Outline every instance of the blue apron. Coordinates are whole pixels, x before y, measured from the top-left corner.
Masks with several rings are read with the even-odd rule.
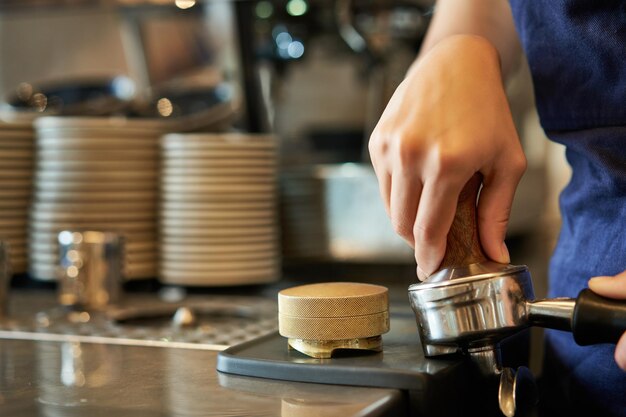
[[[533,78],[537,105],[542,125],[550,139],[566,146],[566,155],[573,172],[572,179],[559,197],[563,223],[558,243],[550,263],[550,296],[576,296],[591,276],[616,274],[626,269],[626,1],[590,0],[511,0],[516,26],[526,53]],[[626,416],[626,373],[618,368],[614,360],[614,345],[577,346],[568,332],[546,331],[546,350],[542,380],[542,403],[547,410],[546,415],[607,415]]]

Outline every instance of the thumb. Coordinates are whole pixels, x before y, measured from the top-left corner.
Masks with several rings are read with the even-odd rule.
[[[626,299],[626,270],[619,274],[612,276],[600,276],[591,278],[588,283],[589,287],[593,292],[606,297],[620,299]]]

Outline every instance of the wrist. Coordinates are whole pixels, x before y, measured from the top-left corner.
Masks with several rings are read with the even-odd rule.
[[[502,79],[502,64],[499,51],[493,43],[488,39],[482,36],[473,34],[453,34],[442,39],[426,51],[422,51],[408,71],[407,75],[414,71],[422,62],[430,60],[433,56],[443,54],[447,55],[450,60],[459,62],[466,65],[472,62],[478,62],[485,71],[492,69],[496,69]]]

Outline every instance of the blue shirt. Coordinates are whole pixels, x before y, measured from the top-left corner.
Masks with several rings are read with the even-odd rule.
[[[543,127],[549,131],[594,128],[604,126],[626,126],[626,2],[622,0],[511,0],[516,26],[528,60],[533,77],[537,106]]]
[[[590,0],[511,0],[516,26],[530,66],[541,123],[550,139],[565,145],[567,159],[573,171],[571,180],[559,197],[563,223],[559,239],[550,264],[550,296],[576,296],[593,275],[616,275],[626,269],[626,1]],[[544,393],[543,402],[552,407],[554,415],[607,415],[626,416],[626,372],[619,369],[614,360],[614,345],[577,346],[568,332],[546,331],[546,356],[543,379]]]

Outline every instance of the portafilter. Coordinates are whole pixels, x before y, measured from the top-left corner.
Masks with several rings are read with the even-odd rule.
[[[562,298],[535,300],[531,277],[527,267],[501,264],[489,261],[480,244],[476,222],[476,202],[482,179],[478,173],[465,186],[460,195],[455,217],[447,239],[446,254],[439,270],[423,282],[411,285],[408,290],[425,356],[432,357],[460,352],[467,354],[483,375],[500,378],[498,395],[500,410],[509,417],[524,406],[520,397],[528,390],[528,380],[532,381],[532,376],[526,368],[520,368],[516,371],[500,366],[499,341],[531,326],[571,331],[576,342],[580,345],[615,343],[626,330],[626,302],[601,297],[588,289],[582,290],[576,299]]]

